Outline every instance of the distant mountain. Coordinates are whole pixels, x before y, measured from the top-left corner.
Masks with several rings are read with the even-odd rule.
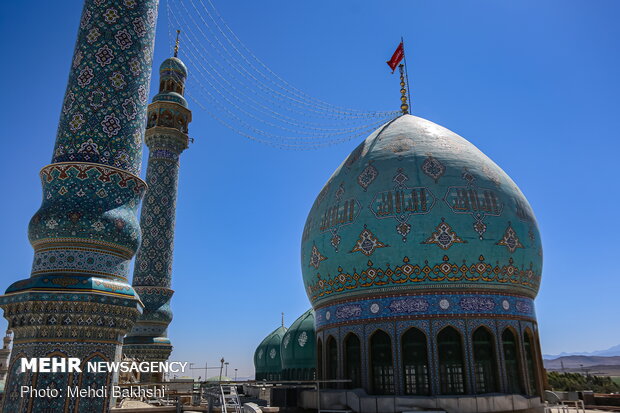
[[[575,355],[571,356],[564,356],[552,360],[544,359],[544,367],[549,370],[560,370],[563,368],[567,370],[574,369],[589,368],[595,366],[620,366],[620,356],[607,357],[601,356],[590,356]]]
[[[543,354],[543,358],[546,360],[551,360],[556,359],[562,357],[579,355],[588,356],[600,356],[607,357],[620,356],[620,344],[607,349],[591,352],[574,352],[568,353],[564,352],[557,355],[547,355]]]

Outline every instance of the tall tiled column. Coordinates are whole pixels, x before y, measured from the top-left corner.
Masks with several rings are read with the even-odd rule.
[[[0,299],[0,305],[15,335],[2,412],[105,412],[109,409],[110,395],[78,397],[69,394],[66,388],[97,389],[108,386],[114,379],[112,373],[87,373],[85,366],[88,361],[114,361],[120,359],[122,340],[142,311],[142,304],[127,279],[130,261],[140,243],[140,229],[137,219],[137,208],[147,186],[138,176],[141,166],[141,145],[145,120],[158,0],[85,0],[51,164],[41,170],[43,193],[42,205],[32,218],[28,231],[30,241],[35,251],[31,277],[12,284]],[[82,361],[83,373],[21,373],[19,359],[23,357],[79,357]],[[59,389],[58,397],[36,397],[20,393],[21,386],[31,386],[35,389]]]
[[[173,292],[171,288],[174,233],[180,153],[188,147],[187,125],[191,122],[191,113],[183,96],[187,72],[183,63],[177,57],[165,59],[160,68],[160,90],[148,108],[148,119],[145,141],[150,150],[146,177],[148,188],[142,207],[140,222],[143,233],[142,244],[137,254],[134,271],[133,286],[145,304],[144,312],[129,335],[125,338],[123,351],[127,356],[144,361],[166,361],[173,349],[167,336],[167,328],[172,319],[170,303]],[[158,375],[141,375],[142,382],[161,381],[162,377]]]

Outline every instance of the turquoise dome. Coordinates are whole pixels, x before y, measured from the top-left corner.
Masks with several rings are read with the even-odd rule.
[[[315,323],[314,310],[309,309],[296,320],[290,327],[284,336],[281,344],[282,368],[287,379],[299,379],[299,377],[293,377],[307,369],[307,379],[311,379],[309,370],[316,369],[316,352]]]
[[[518,187],[505,172],[471,143],[449,130],[422,118],[404,115],[380,127],[355,149],[334,173],[317,197],[309,213],[302,236],[301,251],[303,279],[308,296],[315,309],[356,297],[402,294],[469,292],[490,292],[534,298],[538,292],[542,268],[542,248],[537,223],[530,205]],[[352,307],[341,311],[361,311]]]
[[[282,371],[281,350],[280,348],[282,340],[287,330],[284,326],[280,326],[266,337],[259,345],[256,350],[254,356],[254,360],[256,380],[279,380]]]
[[[161,76],[166,76],[172,73],[177,74],[186,79],[188,73],[187,68],[183,62],[179,58],[175,57],[170,57],[163,61],[159,69]]]

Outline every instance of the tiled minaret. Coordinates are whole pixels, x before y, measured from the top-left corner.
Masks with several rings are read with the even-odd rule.
[[[142,244],[137,254],[134,271],[133,286],[145,305],[144,312],[129,335],[125,338],[123,351],[129,357],[145,361],[166,361],[173,349],[167,336],[167,328],[172,319],[170,303],[173,292],[171,285],[175,220],[180,155],[188,146],[188,125],[191,121],[191,113],[183,96],[187,74],[186,67],[178,57],[178,38],[174,57],[165,60],[160,67],[160,86],[159,91],[148,108],[148,119],[145,140],[150,152],[146,177],[148,188],[142,207],[140,220],[143,236]],[[140,379],[144,382],[162,381],[162,377],[155,375],[151,376],[142,374]]]
[[[0,351],[0,385],[2,389],[5,382],[6,377],[8,370],[8,365],[11,351],[12,339],[12,334],[10,330],[7,330],[4,338],[3,339],[3,345]]]
[[[89,373],[85,368],[87,361],[114,361],[120,359],[123,337],[132,327],[142,310],[142,304],[127,280],[130,262],[140,244],[141,235],[137,217],[137,208],[147,186],[138,176],[141,168],[142,142],[146,114],[158,0],[85,0],[51,163],[40,171],[43,189],[42,205],[31,220],[28,231],[29,239],[35,251],[31,277],[12,284],[0,299],[0,304],[14,334],[14,341],[2,412],[107,412],[111,395],[78,397],[69,395],[67,387],[98,390],[116,380],[111,373]],[[21,373],[20,362],[21,357],[76,357],[82,360],[82,373]],[[19,394],[22,385],[40,389],[56,389],[60,391],[56,397],[34,397],[30,394]]]

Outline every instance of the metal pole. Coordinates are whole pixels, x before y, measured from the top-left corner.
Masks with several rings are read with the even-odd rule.
[[[224,363],[225,361],[223,357],[222,357],[220,361],[221,362],[220,371],[219,380],[221,383],[222,377],[222,375]]]
[[[404,43],[404,39],[401,35],[401,41],[403,45],[403,57],[405,65],[405,74],[407,86],[408,103],[410,108],[409,112],[411,113],[411,109],[412,103],[410,96],[410,89],[408,77],[408,73],[407,66],[408,68],[406,57],[405,47]]]

